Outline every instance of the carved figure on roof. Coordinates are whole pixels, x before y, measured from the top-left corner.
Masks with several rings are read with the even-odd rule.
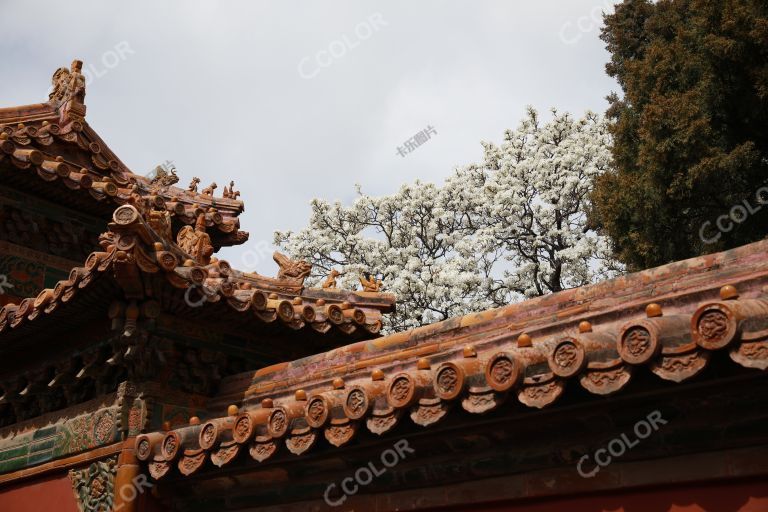
[[[175,167],[171,165],[169,166],[163,164],[156,167],[154,171],[155,174],[150,183],[151,186],[158,187],[158,186],[165,187],[173,185],[179,181],[179,177],[177,176]]]
[[[49,102],[55,107],[60,110],[60,122],[64,123],[75,120],[83,120],[85,115],[86,109],[84,102],[86,85],[86,81],[82,72],[82,62],[78,60],[74,60],[69,70],[63,67],[57,69],[52,76],[52,90],[49,96]]]
[[[74,60],[71,65],[70,69],[62,67],[57,69],[52,76],[52,90],[49,96],[49,101],[53,106],[59,110],[60,118],[60,123],[65,123],[78,120],[83,121],[86,112],[86,108],[84,103],[86,88],[86,81],[85,76],[81,73],[82,69],[82,62],[78,60]]]
[[[369,273],[365,273],[365,277],[360,277],[359,279],[364,291],[367,292],[379,292],[383,283],[381,279],[377,279]]]
[[[200,178],[194,176],[188,187],[188,191],[196,193],[198,190],[198,185],[200,182]]]
[[[56,103],[60,103],[65,99],[68,88],[70,77],[70,72],[68,68],[64,67],[59,67],[54,73],[52,77],[52,91],[49,95],[49,100]]]
[[[217,188],[217,184],[214,182],[207,187],[202,190],[201,194],[206,196],[210,196],[212,197],[216,188]]]
[[[194,228],[188,224],[180,229],[177,236],[177,245],[199,263],[203,265],[207,265],[211,262],[211,257],[214,251],[209,235],[206,233],[205,220],[205,214],[201,213],[198,217]]]
[[[166,210],[160,210],[153,208],[146,213],[146,220],[149,226],[160,236],[167,240],[172,240],[173,236],[172,233],[170,213]]]
[[[149,207],[148,200],[145,196],[140,193],[138,185],[134,184],[131,188],[130,195],[127,202],[132,205],[140,212],[143,214],[147,211]]]
[[[325,280],[322,285],[322,289],[337,289],[337,282],[336,278],[342,274],[335,269],[332,269],[330,273]]]
[[[82,61],[74,60],[72,63],[70,70],[69,83],[68,87],[69,89],[69,97],[70,97],[79,103],[84,104],[86,81],[85,77],[81,74],[82,68]]]
[[[303,283],[306,277],[308,277],[312,268],[312,264],[302,260],[292,260],[284,254],[277,251],[273,253],[273,258],[280,268],[277,277],[279,279],[287,279]]]
[[[240,191],[236,191],[234,188],[234,181],[230,181],[229,187],[225,186],[223,192],[223,198],[238,199],[236,198],[240,196]]]

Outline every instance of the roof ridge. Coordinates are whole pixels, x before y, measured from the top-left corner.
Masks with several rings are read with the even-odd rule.
[[[18,306],[10,304],[0,308],[0,334],[14,330],[42,315],[50,314],[73,297],[75,290],[86,288],[91,281],[108,270],[112,270],[113,277],[125,291],[127,298],[137,298],[144,293],[137,289],[136,273],[161,274],[176,288],[205,293],[205,302],[225,302],[237,312],[251,312],[263,322],[271,323],[277,320],[291,329],[299,329],[307,325],[324,334],[334,327],[349,335],[359,329],[375,336],[381,329],[381,315],[394,307],[395,298],[390,294],[367,293],[344,290],[308,289],[303,286],[304,278],[245,278],[226,261],[202,255],[200,251],[206,242],[204,213],[198,217],[201,221],[194,232],[187,231],[193,242],[187,246],[180,246],[162,231],[168,228],[169,213],[156,201],[142,211],[133,204],[120,206],[114,211],[108,231],[100,236],[103,251],[91,252],[82,267],[73,268],[68,279],[59,281],[54,288],[41,290],[37,297],[24,298]]]
[[[161,196],[169,205],[169,211],[184,224],[194,223],[199,207],[207,211],[214,207],[220,214],[212,217],[222,235],[217,238],[217,245],[239,245],[248,239],[248,233],[239,230],[239,214],[244,211],[244,202],[238,199],[239,193],[233,186],[224,187],[224,197],[214,198],[211,186],[199,193],[192,184],[186,189],[175,187],[173,183],[151,180],[145,176],[133,172],[124,164],[85,120],[85,81],[81,73],[82,61],[75,60],[70,68],[58,68],[52,78],[53,89],[48,102],[17,107],[0,108],[0,160],[7,158],[15,167],[35,170],[44,181],[61,181],[71,190],[87,189],[96,200],[111,200],[118,205],[124,204],[132,192],[146,197]],[[60,142],[74,145],[86,154],[93,167],[89,168],[67,159],[61,152],[46,150]],[[111,181],[117,186],[105,185]],[[60,164],[46,163],[52,161]]]
[[[704,298],[715,297],[723,279],[734,285],[743,284],[752,287],[755,281],[765,280],[768,272],[768,239],[719,253],[696,257],[581,287],[571,289],[476,313],[472,313],[385,336],[372,342],[362,342],[305,358],[260,369],[253,374],[252,383],[245,395],[257,398],[260,393],[269,393],[270,389],[262,389],[259,384],[263,380],[267,388],[289,382],[298,375],[305,381],[330,372],[344,374],[353,369],[373,367],[389,359],[390,352],[402,356],[404,351],[425,355],[438,350],[460,350],[460,345],[493,332],[498,333],[488,343],[501,339],[512,339],[525,331],[539,340],[550,332],[586,319],[596,324],[616,323],[620,319],[643,316],[647,305],[651,300],[665,304],[665,311],[676,313],[690,307],[691,303]],[[349,364],[348,351],[359,355],[353,367]],[[311,372],[297,370],[303,365],[314,368]]]
[[[154,479],[164,478],[175,466],[183,476],[198,472],[209,458],[218,468],[229,463],[245,450],[259,463],[272,457],[282,445],[295,455],[304,454],[324,437],[332,446],[344,446],[356,437],[363,425],[374,434],[388,433],[406,417],[425,428],[443,420],[452,410],[463,409],[476,417],[501,406],[513,397],[529,408],[549,408],[561,398],[568,382],[594,395],[605,396],[625,391],[633,375],[646,369],[663,380],[679,383],[700,376],[713,358],[719,357],[747,369],[768,370],[768,242],[762,242],[641,272],[634,277],[591,288],[600,307],[558,309],[558,294],[548,296],[550,310],[525,318],[530,326],[506,314],[505,308],[454,319],[432,329],[421,329],[346,346],[291,362],[279,364],[254,372],[250,388],[243,394],[242,388],[227,390],[209,405],[227,413],[204,422],[193,416],[188,425],[164,429],[136,437],[135,451]],[[608,298],[599,296],[608,289],[616,292],[634,283],[642,283],[644,292],[624,296],[626,309],[609,308]],[[709,282],[686,285],[684,277],[694,275]],[[229,378],[242,384],[242,373]],[[588,294],[573,294],[588,302]]]

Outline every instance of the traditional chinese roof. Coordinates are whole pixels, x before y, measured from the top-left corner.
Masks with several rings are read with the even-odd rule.
[[[263,462],[274,457],[281,447],[299,456],[324,443],[339,448],[357,438],[370,443],[372,437],[360,434],[364,429],[381,436],[405,421],[430,429],[463,410],[457,421],[467,425],[487,412],[507,407],[511,401],[533,409],[555,408],[565,396],[636,394],[644,389],[630,391],[629,382],[639,378],[646,390],[653,378],[678,387],[702,374],[714,360],[746,373],[766,371],[768,361],[768,240],[733,250],[683,261],[589,286],[566,291],[341,348],[226,379],[212,406],[228,414],[202,421],[193,417],[188,426],[141,435],[136,440],[136,453],[156,480],[171,474],[208,474],[207,460],[217,467],[242,467],[232,462],[238,457]],[[566,388],[582,388],[580,393]]]
[[[36,417],[69,408],[113,390],[118,383],[129,379],[163,390],[155,392],[175,407],[186,400],[201,403],[213,396],[222,377],[290,358],[302,357],[354,341],[379,337],[383,314],[395,309],[395,296],[385,293],[336,289],[332,279],[318,289],[303,286],[312,266],[275,252],[274,258],[280,269],[275,278],[241,271],[213,256],[220,246],[244,242],[248,234],[238,230],[243,204],[229,185],[223,198],[214,198],[210,187],[197,194],[195,181],[187,191],[175,188],[176,174],[167,170],[151,179],[132,173],[85,122],[84,83],[77,60],[70,69],[60,68],[54,75],[50,102],[0,110],[0,176],[4,181],[3,197],[19,196],[46,204],[45,218],[55,218],[60,204],[66,217],[75,209],[89,224],[91,234],[105,228],[95,247],[80,251],[93,240],[84,238],[66,255],[77,261],[94,248],[82,265],[73,267],[66,278],[32,296],[16,295],[0,312],[0,428],[11,427]],[[24,216],[16,214],[13,221],[24,223]],[[378,290],[377,282],[368,287]]]
[[[204,398],[212,395],[222,377],[255,365],[271,364],[291,354],[294,358],[357,340],[378,337],[382,324],[381,315],[394,309],[395,299],[392,294],[334,289],[314,289],[303,286],[305,275],[291,276],[293,268],[307,265],[276,254],[281,270],[276,278],[240,272],[223,260],[209,259],[187,252],[155,229],[133,204],[116,208],[108,231],[101,236],[102,251],[91,253],[83,266],[72,269],[68,278],[34,296],[0,308],[0,409],[10,405],[18,419],[61,408],[59,400],[38,400],[64,391],[64,405],[79,395],[69,390],[73,388],[91,397],[100,389],[111,389],[117,379],[130,377],[144,381],[159,378],[155,371],[171,372],[178,387]],[[208,239],[200,221],[192,238],[195,250]],[[157,205],[151,213],[165,212]]]
[[[187,190],[172,185],[178,178],[152,180],[131,171],[112,151],[85,120],[85,82],[80,70],[82,62],[74,61],[71,69],[59,68],[53,76],[53,89],[48,102],[0,109],[0,175],[4,182],[21,189],[31,191],[49,199],[108,218],[116,206],[130,202],[132,194],[137,194],[150,200],[161,199],[176,227],[195,224],[200,213],[204,214],[215,247],[240,244],[247,240],[249,233],[239,230],[239,215],[244,209],[244,203],[234,197],[215,197],[210,193]]]
[[[395,298],[392,294],[332,289],[316,289],[303,287],[303,278],[278,277],[272,278],[233,269],[226,261],[214,259],[203,265],[170,240],[158,233],[146,222],[137,208],[131,205],[125,205],[115,210],[108,232],[101,236],[103,251],[91,253],[83,266],[72,269],[68,279],[58,282],[54,288],[42,290],[37,296],[24,299],[19,305],[9,304],[0,309],[0,351],[15,339],[22,339],[33,330],[47,328],[46,318],[50,316],[50,322],[57,323],[81,300],[92,310],[89,290],[98,288],[96,283],[106,278],[109,290],[120,289],[127,299],[155,298],[157,308],[174,310],[180,314],[203,315],[221,316],[222,310],[233,312],[254,326],[276,324],[290,331],[308,328],[319,334],[333,332],[345,335],[364,333],[364,337],[376,336],[381,328],[381,314],[394,309]],[[142,312],[151,319],[152,312]]]

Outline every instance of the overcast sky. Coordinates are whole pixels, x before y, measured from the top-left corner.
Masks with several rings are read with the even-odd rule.
[[[38,2],[1,0],[0,5],[1,107],[46,101],[52,72],[79,57],[88,77],[86,119],[131,170],[144,174],[166,159],[175,162],[183,187],[196,175],[204,186],[215,180],[220,189],[233,178],[247,206],[240,225],[252,235],[245,247],[220,251],[234,266],[273,275],[277,268],[263,249],[275,229],[299,229],[306,224],[312,197],[350,202],[358,182],[368,194],[388,194],[412,179],[439,182],[456,167],[481,160],[481,140],[500,142],[504,129],[516,127],[528,103],[543,112],[553,107],[580,115],[586,110],[605,111],[607,94],[618,87],[603,71],[608,55],[600,38],[601,11],[612,11],[613,0],[399,1],[222,1]],[[398,155],[398,146],[429,125],[437,135],[405,157]]]

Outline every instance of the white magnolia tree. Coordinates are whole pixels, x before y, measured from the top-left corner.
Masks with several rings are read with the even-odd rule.
[[[373,197],[358,191],[358,197],[350,206],[314,199],[309,226],[298,232],[275,232],[275,243],[294,256],[314,263],[312,279],[317,283],[334,268],[341,271],[344,287],[358,288],[360,276],[368,272],[383,279],[384,289],[398,295],[398,312],[387,320],[389,330],[400,330],[584,284],[615,275],[623,270],[610,256],[608,241],[586,227],[586,212],[594,177],[606,171],[610,163],[609,140],[604,119],[590,112],[579,120],[553,110],[551,121],[542,124],[536,111],[530,108],[517,129],[507,131],[501,146],[483,142],[485,155],[483,163],[459,169],[440,187],[419,181],[405,185],[391,196]]]

